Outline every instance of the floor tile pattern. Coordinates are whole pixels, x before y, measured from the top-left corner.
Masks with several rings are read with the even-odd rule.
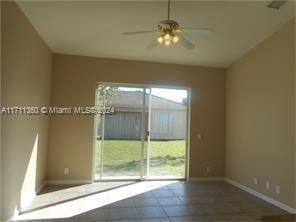
[[[101,222],[118,221],[122,222],[126,221],[133,222],[195,222],[208,222],[213,221],[222,222],[235,221],[244,222],[261,221],[261,216],[280,215],[287,215],[288,213],[237,188],[225,182],[202,182],[196,183],[190,182],[178,181],[126,199],[119,201],[66,219],[42,220],[43,221],[70,222]],[[88,204],[93,204],[90,197]]]

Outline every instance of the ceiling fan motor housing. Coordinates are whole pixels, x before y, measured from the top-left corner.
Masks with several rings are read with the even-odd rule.
[[[159,31],[158,29],[158,31],[165,34],[168,33],[172,34],[174,32],[180,32],[182,31],[179,26],[179,25],[176,21],[172,20],[161,20],[158,26]]]

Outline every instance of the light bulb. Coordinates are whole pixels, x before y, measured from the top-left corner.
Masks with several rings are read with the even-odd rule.
[[[171,39],[170,38],[170,33],[169,35],[168,33],[164,35],[164,39],[167,40]]]
[[[162,38],[161,36],[157,38],[157,40],[160,44],[163,43],[163,36]]]
[[[166,46],[169,46],[171,43],[171,41],[169,40],[167,40],[164,42]]]
[[[173,43],[177,43],[179,40],[180,39],[178,35],[175,35],[172,40],[173,40]]]

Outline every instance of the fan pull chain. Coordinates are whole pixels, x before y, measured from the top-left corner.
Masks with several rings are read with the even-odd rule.
[[[170,20],[170,0],[168,0],[168,20]]]

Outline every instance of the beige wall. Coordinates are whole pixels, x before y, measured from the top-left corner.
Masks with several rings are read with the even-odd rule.
[[[55,54],[54,59],[52,82],[51,104],[54,106],[75,106],[85,105],[90,106],[94,104],[95,89],[98,81],[105,82],[114,82],[148,84],[175,86],[184,86],[192,88],[191,127],[191,154],[190,177],[220,177],[224,176],[224,89],[225,76],[223,69],[203,68],[190,66],[172,65],[157,63],[141,62],[107,59],[94,58],[78,56]],[[92,168],[93,126],[94,126],[93,117],[89,116],[53,116],[50,122],[50,134],[48,154],[48,180],[68,179],[90,180]],[[69,168],[70,173],[66,176],[62,173],[65,167]],[[197,141],[197,133],[202,133],[203,137],[202,141]],[[212,171],[206,174],[206,166],[211,166]]]
[[[296,56],[294,56],[294,122],[295,132],[296,130]],[[295,200],[294,209],[296,209],[296,136],[294,136],[295,151],[294,154],[294,186],[295,184],[294,188]],[[294,22],[294,54],[296,51],[296,22]],[[295,16],[296,14],[296,4],[294,4],[295,10]]]
[[[2,127],[2,117],[0,117],[0,205],[3,206],[2,199],[2,146],[1,141],[2,141],[1,137],[2,133],[1,129]],[[2,65],[1,66],[2,62],[1,55],[2,47],[1,32],[0,34],[0,106],[2,106],[1,98],[2,93],[1,95],[2,90],[1,87]],[[0,29],[1,31],[2,17],[1,9],[2,4],[0,2]],[[0,207],[0,222],[2,218],[2,207]]]
[[[2,101],[4,106],[41,106],[49,104],[52,60],[52,55],[50,51],[43,41],[35,31],[22,12],[14,2],[2,2],[2,27],[1,31],[2,35],[2,77],[1,81],[2,93]],[[14,212],[15,208],[30,201],[36,189],[45,179],[46,167],[46,153],[48,129],[48,118],[44,116],[5,116],[2,116],[2,147],[3,151],[2,155],[3,171],[3,197],[2,204],[4,213],[3,218],[9,218]]]
[[[294,21],[291,21],[236,62],[227,70],[226,87],[227,91],[226,96],[226,173],[227,177],[233,180],[295,208],[295,197],[294,193],[295,183],[295,110],[295,66],[295,50]],[[275,191],[275,185],[281,186],[281,193],[276,195]],[[271,185],[270,191],[265,188],[266,181],[270,181]],[[258,186],[253,184],[254,177],[258,177],[259,182]]]

